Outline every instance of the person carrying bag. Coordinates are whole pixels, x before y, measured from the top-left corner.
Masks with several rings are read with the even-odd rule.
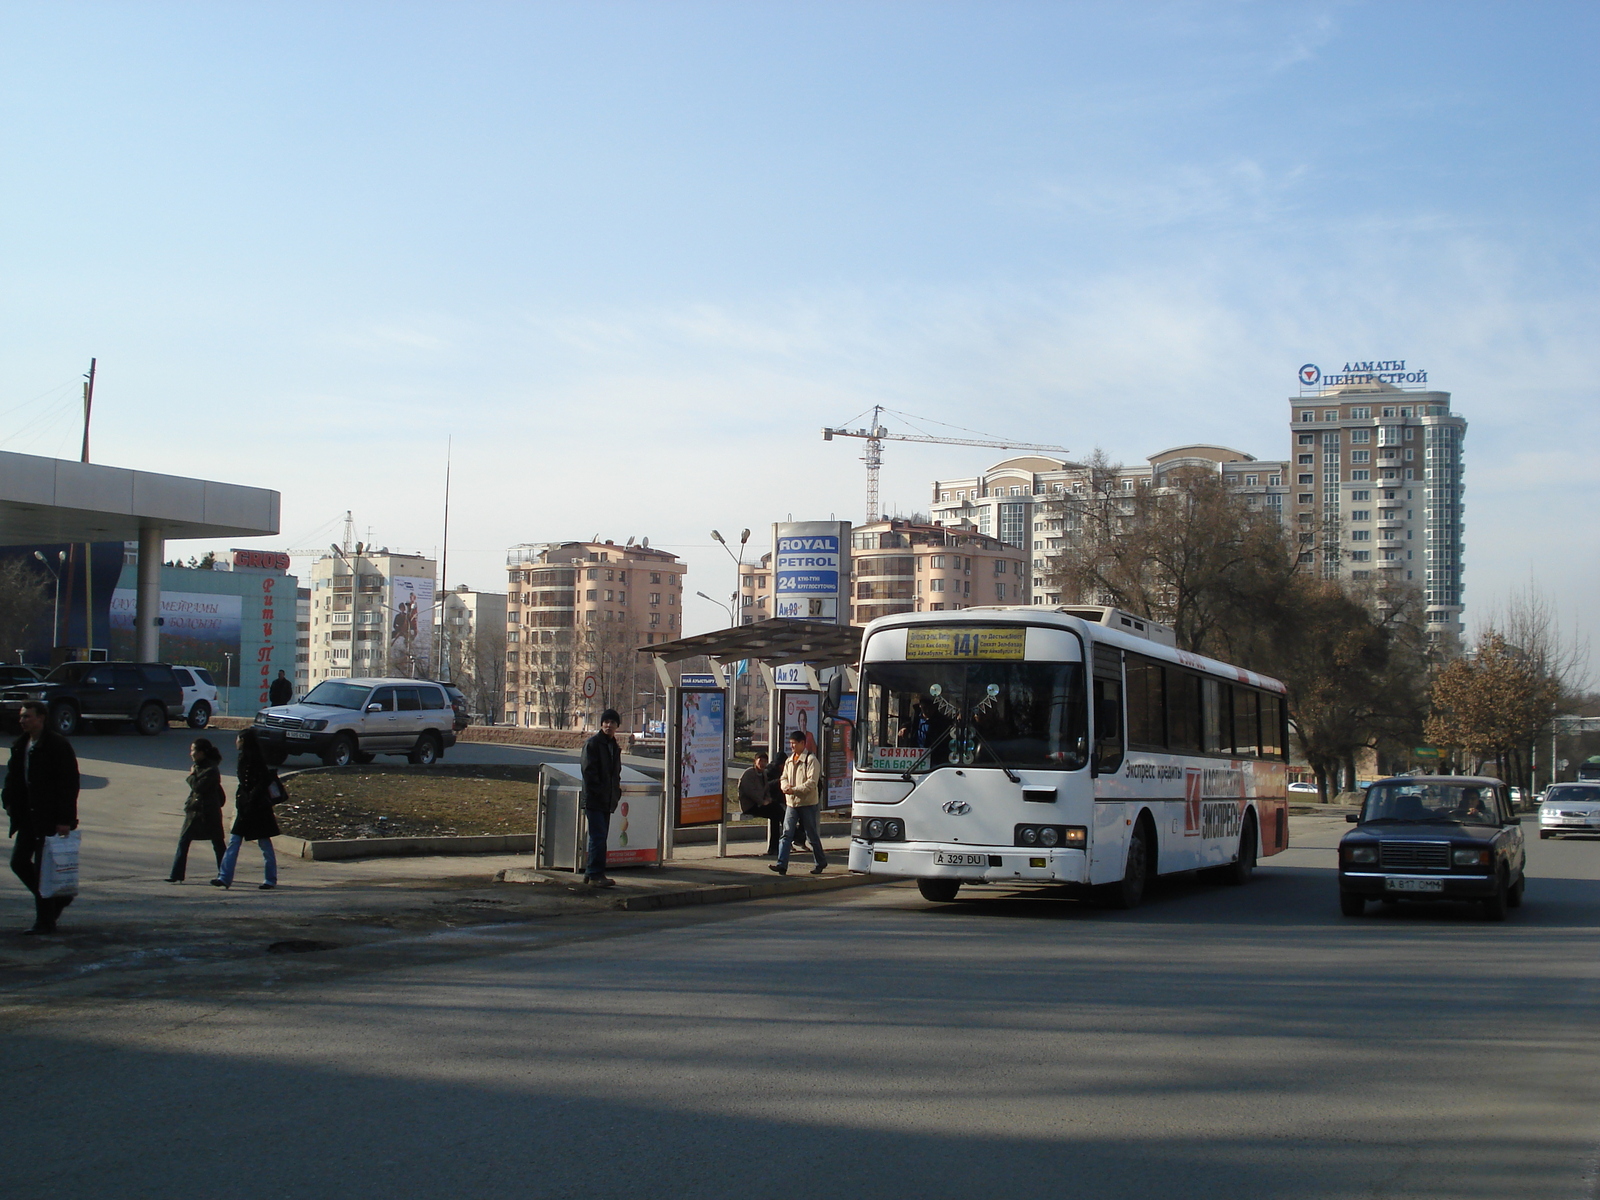
[[[17,718],[23,735],[14,743],[0,795],[15,842],[10,868],[34,896],[37,914],[33,926],[24,932],[33,935],[54,933],[58,918],[78,892],[77,858],[79,847],[77,805],[80,781],[76,757],[70,742],[47,728],[47,710],[41,702],[29,701],[22,705]]]

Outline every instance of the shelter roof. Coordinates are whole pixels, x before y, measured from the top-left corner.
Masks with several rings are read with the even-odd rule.
[[[160,528],[165,539],[268,536],[278,534],[281,496],[274,490],[0,451],[0,545],[136,540],[143,528]]]
[[[639,651],[674,663],[700,654],[722,662],[750,659],[773,665],[804,662],[820,667],[855,663],[859,659],[863,628],[813,620],[771,618],[760,622],[682,638],[675,641],[639,647]]]

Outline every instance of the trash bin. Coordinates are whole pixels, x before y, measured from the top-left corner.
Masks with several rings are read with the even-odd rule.
[[[587,827],[583,809],[581,776],[578,763],[542,763],[538,786],[538,865],[543,869],[582,871],[586,861]],[[662,782],[630,767],[622,767],[621,798],[617,812],[613,814],[607,840],[607,868],[659,864],[662,857]]]

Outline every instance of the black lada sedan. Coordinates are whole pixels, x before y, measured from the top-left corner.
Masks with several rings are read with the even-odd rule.
[[[1512,815],[1503,782],[1490,778],[1455,776],[1416,776],[1385,779],[1369,786],[1361,812],[1346,819],[1357,825],[1339,844],[1339,890],[1341,911],[1347,916],[1361,916],[1367,901],[1452,900],[1478,902],[1488,920],[1503,920],[1507,909],[1521,905],[1524,889],[1525,852],[1519,817]]]

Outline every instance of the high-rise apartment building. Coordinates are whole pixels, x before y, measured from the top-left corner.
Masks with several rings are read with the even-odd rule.
[[[853,530],[850,564],[853,624],[862,625],[884,615],[917,611],[953,611],[978,605],[1014,605],[1028,602],[1030,570],[1026,551],[969,527],[887,520],[858,526]]]
[[[1064,598],[1050,591],[1053,554],[1061,550],[1066,533],[1064,516],[1052,502],[1089,488],[1090,468],[1083,464],[1033,456],[1004,460],[977,477],[934,482],[931,514],[948,529],[963,526],[1028,552],[1032,587],[1022,603],[1060,604]],[[1229,485],[1244,494],[1247,503],[1276,513],[1282,519],[1290,487],[1288,463],[1262,460],[1228,447],[1197,444],[1176,447],[1148,457],[1144,465],[1118,467],[1113,486],[1131,493],[1142,487],[1161,486],[1163,476],[1178,469],[1198,469],[1221,474]]]
[[[1429,637],[1460,635],[1462,625],[1463,468],[1462,447],[1467,421],[1451,412],[1449,392],[1405,390],[1367,375],[1363,381],[1344,383],[1290,398],[1293,462],[1292,519],[1303,562],[1316,565],[1325,577],[1416,585],[1425,593]]]
[[[310,687],[327,678],[390,676],[429,677],[435,672],[433,624],[436,562],[420,555],[358,550],[323,556],[311,564],[308,683]]]
[[[297,696],[302,696],[309,689],[311,652],[310,648],[311,588],[297,588],[296,619],[295,687]]]
[[[507,598],[505,594],[474,591],[465,584],[445,593],[441,609],[440,647],[441,677],[462,689],[478,719],[498,724],[503,718],[505,682],[505,641]]]
[[[675,555],[630,541],[622,546],[612,541],[521,544],[508,550],[507,560],[505,709],[507,722],[555,729],[596,727],[599,713],[609,706],[622,713],[627,728],[636,729],[660,707],[654,673],[637,648],[681,637],[685,567]]]

